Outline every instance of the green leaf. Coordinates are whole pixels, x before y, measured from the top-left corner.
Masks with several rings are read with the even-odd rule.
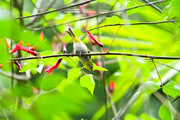
[[[21,96],[28,97],[32,95],[33,94],[33,90],[31,86],[27,83],[21,82],[23,83],[19,82],[15,85],[15,87],[13,93],[17,96]]]
[[[176,112],[173,107],[171,103],[169,103],[171,102],[167,100],[160,108],[159,111],[159,115],[161,119],[162,120],[173,120],[175,116]]]
[[[125,120],[137,120],[138,119],[137,116],[136,116],[132,114],[127,114],[124,119]]]
[[[80,78],[80,84],[82,87],[86,87],[90,92],[93,96],[93,94],[95,86],[95,81],[94,83],[93,75],[89,74],[85,75]]]
[[[64,79],[61,74],[53,74],[46,76],[45,79],[44,78],[41,84],[41,88],[46,91],[51,90],[57,87],[62,80]]]
[[[93,63],[93,70],[106,71],[108,71],[106,68],[100,67]]]
[[[147,81],[146,83],[145,81],[144,88],[145,88],[145,92],[149,95],[154,92],[158,90],[159,89],[161,88],[154,82],[152,81]]]
[[[122,21],[119,17],[115,16],[111,16],[113,17],[108,17],[106,18],[106,22],[110,23],[114,22],[112,23],[120,23]]]
[[[32,63],[31,63],[24,65],[20,71],[18,72],[25,72],[30,69],[30,70],[36,68],[36,64]]]
[[[145,113],[142,113],[139,118],[141,120],[159,120],[157,119],[152,117],[152,116]]]
[[[68,73],[68,81],[72,81],[76,79],[82,75],[81,70],[80,68],[73,68],[69,70]]]
[[[173,97],[173,98],[177,98],[175,97],[180,96],[180,87],[174,84],[176,83],[173,81],[170,82],[164,86],[163,92]]]
[[[8,49],[6,45],[4,40],[2,39],[4,38],[0,39],[0,64],[3,64],[3,67],[2,67],[5,71],[10,70],[10,66],[9,62],[6,62],[10,60],[10,55],[8,51]]]
[[[163,11],[163,14],[162,14],[164,18],[165,18],[167,15],[169,19],[174,18],[175,17],[180,18],[180,13],[179,15],[180,11],[180,6],[179,8],[180,4],[180,1],[178,0],[172,0],[169,5],[166,6]]]

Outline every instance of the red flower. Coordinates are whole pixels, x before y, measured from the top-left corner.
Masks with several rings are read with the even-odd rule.
[[[8,52],[13,53],[14,53],[18,50],[19,50],[21,46],[23,43],[21,40],[11,51]]]
[[[35,44],[32,48],[30,44],[31,43],[27,43],[27,48],[31,50],[36,50],[37,48],[37,46]]]
[[[10,47],[8,43],[6,38],[4,37],[3,37],[6,45],[9,51],[10,51]]]
[[[101,63],[97,61],[96,64],[96,66],[101,67],[100,64]],[[101,75],[101,71],[97,70],[97,72],[100,76]]]
[[[33,92],[33,93],[37,94],[39,91],[36,87],[32,86]]]
[[[95,14],[95,11],[87,10],[87,16],[91,16]]]
[[[115,82],[111,80],[109,83],[109,90],[111,94],[114,90],[116,85],[116,83]]]
[[[0,64],[0,68],[2,68],[3,64]]]
[[[82,26],[82,30],[85,31],[86,31],[87,28],[86,25],[83,24]]]
[[[44,37],[44,35],[43,30],[42,32],[41,30],[40,37],[39,37],[42,41]]]
[[[78,7],[81,14],[83,14],[83,12],[84,6],[81,5]]]
[[[51,67],[46,69],[45,72],[50,73],[56,68],[58,67],[62,60],[62,58],[59,58],[55,64],[56,65],[54,65]]]
[[[91,39],[95,41],[95,43],[99,45],[100,47],[104,47],[102,43],[98,42],[92,34],[88,31],[87,32],[88,34]]]
[[[66,45],[63,39],[63,52],[66,53],[67,53]]]
[[[14,61],[14,65],[15,64],[17,68],[21,69],[21,65],[18,61]]]
[[[91,45],[95,45],[96,44],[89,36],[88,38],[89,42]]]

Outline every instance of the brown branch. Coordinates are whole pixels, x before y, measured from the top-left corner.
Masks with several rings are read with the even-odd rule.
[[[151,60],[155,68],[159,78],[162,86],[162,89],[164,89],[164,92],[166,95],[168,99],[169,97],[165,91],[162,81],[160,74],[155,63],[153,59],[151,57]]]
[[[151,4],[155,4],[167,1],[169,0],[163,0],[161,1],[150,2],[148,3],[143,5],[135,6],[130,8],[118,10],[107,12],[105,12],[91,16],[82,18],[80,19],[75,20],[62,23],[50,26],[47,26],[39,28],[35,28],[32,30],[39,30],[47,28],[61,26],[62,25],[71,23],[84,20],[88,19],[95,18],[98,16],[100,16],[112,14],[117,12],[121,12],[131,10],[136,8],[143,7],[147,6]]]
[[[112,45],[115,39],[115,37],[116,37],[118,32],[121,27],[120,25],[115,35],[114,36],[112,41],[107,51],[108,52],[109,52]]]
[[[135,23],[131,23],[117,24],[111,24],[100,26],[94,28],[89,30],[90,31],[101,28],[105,27],[116,26],[120,26],[133,25],[144,25],[157,24],[167,23],[176,22],[180,20],[166,20],[168,21],[163,21],[151,22],[147,22]]]
[[[60,8],[53,10],[40,13],[34,15],[26,16],[15,18],[16,19],[21,19],[28,18],[32,17],[39,16],[47,14],[58,11],[62,11],[62,10],[66,9],[77,6],[89,3],[94,1],[95,0],[90,0],[88,1],[87,1],[75,4],[67,6],[66,7]]]
[[[149,2],[149,0],[142,0],[146,2],[146,3],[150,3],[151,8],[152,7],[161,13],[162,13],[162,10],[156,6],[152,3]]]
[[[158,61],[154,61],[157,63],[165,66],[172,69],[177,70],[175,71],[180,72],[180,70],[173,67],[169,65],[162,63]]]
[[[5,75],[3,76],[11,77],[12,78],[13,76],[13,82],[14,80],[15,79],[21,81],[27,81],[31,78],[25,75],[21,75],[15,74],[11,72],[6,72],[2,70],[0,70],[0,74]]]
[[[146,56],[148,55],[137,54],[129,53],[113,52],[107,52],[109,53],[105,52],[101,52],[103,53],[84,53],[80,55],[83,56],[87,56],[91,55],[92,56],[107,55],[119,55],[128,56],[141,57],[145,58],[158,59],[173,60],[180,60],[180,57],[166,56],[154,56],[150,55]],[[67,56],[71,57],[72,55],[73,54],[56,54],[58,55],[53,55],[43,56],[39,57],[42,59],[54,57],[58,57]],[[10,60],[12,61],[25,60],[36,59],[40,59],[37,57],[26,57],[22,58],[14,58]],[[73,56],[79,56],[79,54],[74,54]]]

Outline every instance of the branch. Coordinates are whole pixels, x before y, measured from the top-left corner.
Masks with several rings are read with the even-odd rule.
[[[166,20],[168,21],[164,21],[150,22],[146,22],[136,23],[132,23],[118,24],[111,24],[100,26],[94,28],[89,30],[90,31],[100,28],[114,26],[120,26],[133,25],[143,25],[156,24],[162,24],[163,23],[176,22],[180,20]]]
[[[161,1],[150,2],[148,3],[143,5],[135,6],[130,8],[118,10],[107,12],[105,12],[91,16],[82,18],[80,19],[75,20],[62,23],[50,26],[40,27],[42,28],[36,28],[32,30],[39,30],[47,28],[55,27],[60,26],[62,25],[71,23],[84,20],[94,18],[98,16],[108,15],[113,13],[126,11],[141,7],[147,6],[153,4],[155,4],[167,1],[169,0],[163,0]]]
[[[62,10],[66,9],[77,6],[81,5],[92,2],[95,0],[90,0],[88,1],[79,3],[71,5],[61,8],[53,10],[40,13],[34,15],[26,16],[15,18],[16,19],[21,19],[33,17],[38,16],[44,15],[50,13],[58,11],[62,11]]]
[[[146,2],[146,3],[150,3],[150,6],[154,8],[161,13],[162,13],[162,10],[156,6],[152,3],[151,3],[147,0],[142,0]]]
[[[102,53],[84,53],[80,55],[83,56],[87,56],[91,55],[91,56],[106,55],[119,55],[128,56],[141,57],[145,58],[158,59],[174,60],[180,60],[180,57],[162,56],[154,56],[150,55],[146,56],[148,55],[137,54],[129,53],[113,52],[107,52],[109,53],[104,52]],[[67,56],[71,57],[72,55],[73,54],[70,54],[56,54],[58,55],[53,55],[43,56],[39,57],[42,59],[54,57],[58,57]],[[40,59],[37,57],[26,57],[22,58],[14,58],[10,60],[12,61],[25,60],[36,59]],[[79,54],[74,54],[73,55],[73,56],[79,56]]]
[[[22,81],[27,81],[31,78],[25,75],[20,75],[12,73],[9,73],[2,70],[0,70],[0,74],[4,75],[8,77],[12,77],[12,75],[14,79]]]

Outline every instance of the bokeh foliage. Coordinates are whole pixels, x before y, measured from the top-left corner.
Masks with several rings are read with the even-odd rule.
[[[97,120],[104,120],[106,116],[105,96],[103,78],[105,79],[107,88],[110,80],[115,81],[116,85],[114,91],[108,94],[109,98],[107,103],[110,119],[114,119],[114,113],[112,109],[113,104],[117,112],[116,114],[120,119],[129,120],[133,120],[140,119],[144,120],[169,119],[178,119],[179,115],[179,108],[180,104],[179,100],[171,103],[176,97],[180,96],[180,62],[177,60],[154,60],[158,70],[162,79],[164,89],[163,90],[156,70],[151,60],[142,58],[113,55],[114,56],[92,56],[93,62],[101,61],[105,69],[97,67],[93,74],[84,69],[87,74],[83,76],[83,74],[76,64],[67,57],[63,57],[63,60],[57,69],[51,74],[44,73],[44,69],[55,64],[58,58],[51,58],[21,61],[22,68],[20,72],[14,65],[11,65],[9,60],[13,57],[27,57],[30,55],[23,51],[16,53],[12,55],[8,53],[8,50],[3,38],[5,37],[12,49],[19,41],[23,40],[23,46],[29,44],[38,46],[37,52],[42,56],[58,54],[64,54],[62,50],[62,40],[66,42],[68,54],[72,52],[72,40],[65,32],[68,27],[73,28],[74,33],[87,45],[91,52],[102,52],[103,50],[95,45],[91,45],[85,32],[83,26],[88,30],[100,26],[109,24],[150,22],[154,22],[179,19],[180,7],[180,0],[168,0],[154,5],[161,9],[162,13],[150,6],[145,6],[113,13],[103,15],[86,20],[78,20],[89,16],[80,13],[78,6],[32,18],[24,18],[21,24],[20,20],[15,18],[19,17],[18,3],[23,2],[22,7],[23,16],[33,15],[33,13],[37,14],[35,6],[39,7],[39,12],[50,11],[83,1],[65,0],[12,0],[0,0],[0,64],[4,64],[0,70],[0,119],[37,120],[35,119],[52,120],[90,119]],[[155,24],[131,25],[118,26],[110,26],[89,31],[108,49],[118,29],[119,29],[111,48],[109,52],[121,52],[147,55],[166,56],[180,56],[180,40],[179,21],[173,22]],[[143,0],[99,0],[89,3],[85,9],[85,13],[89,10],[96,14],[116,10],[120,10],[146,4]],[[70,57],[81,66],[82,65],[77,57]],[[42,30],[45,36],[42,41],[39,37]],[[19,78],[19,76],[26,76],[24,80]],[[102,78],[102,73],[96,70],[104,70]],[[41,72],[40,66],[45,67]],[[12,11],[9,10],[12,6]],[[77,20],[69,23],[67,22]],[[166,93],[169,97],[167,99]]]

